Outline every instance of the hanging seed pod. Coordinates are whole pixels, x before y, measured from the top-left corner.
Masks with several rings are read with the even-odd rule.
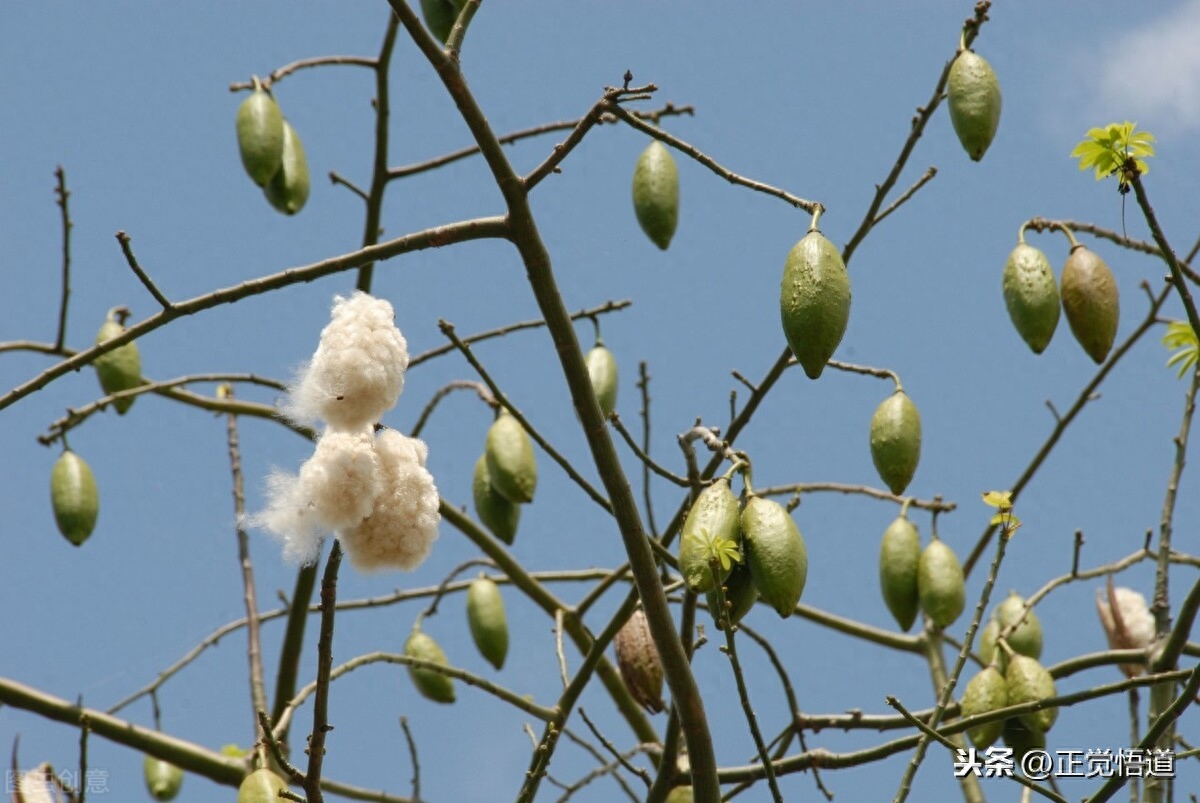
[[[1002,102],[999,84],[994,72],[989,64],[984,58],[969,50],[962,50],[951,65],[947,83],[947,101],[952,125],[961,144],[973,161],[980,161],[994,138],[1000,118]]]
[[[437,39],[443,43],[447,40],[461,10],[465,4],[465,0],[421,0],[422,13],[427,26]]]
[[[96,358],[94,364],[101,387],[106,395],[138,387],[142,385],[140,355],[136,342],[129,342]],[[130,311],[124,307],[115,307],[109,310],[105,321],[99,329],[95,343],[100,344],[125,332],[123,321]],[[124,415],[134,403],[135,399],[133,396],[114,400],[113,404],[119,415]]]
[[[1019,621],[1007,638],[1007,643],[1013,651],[1035,659],[1040,658],[1043,646],[1043,633],[1040,621],[1032,609],[1025,611],[1025,600],[1014,591],[997,606],[993,615],[1000,631]]]
[[[620,629],[614,640],[619,671],[626,687],[635,700],[651,713],[661,712],[665,707],[662,698],[664,672],[660,657],[652,638],[647,620],[642,609],[638,608]]]
[[[618,367],[614,356],[611,351],[606,348],[601,340],[597,339],[595,346],[586,354],[586,364],[593,389],[603,415],[606,419],[615,409],[618,387]]]
[[[520,504],[532,502],[537,482],[537,470],[532,441],[520,424],[507,410],[502,410],[489,429],[486,439],[485,455],[489,477],[493,487],[501,496],[513,503]]]
[[[679,555],[680,569],[689,588],[696,593],[703,593],[712,589],[718,580],[723,582],[726,575],[714,579],[709,563],[709,545],[711,540],[719,538],[737,543],[739,539],[739,516],[738,501],[731,491],[729,479],[720,478],[699,494],[688,514],[682,529]]]
[[[287,784],[282,778],[266,768],[256,770],[248,775],[239,786],[236,803],[278,803],[280,791],[287,789]]]
[[[148,792],[157,801],[171,801],[176,797],[181,788],[184,778],[184,773],[180,768],[166,761],[147,755],[144,760],[144,778]]]
[[[826,364],[838,347],[847,327],[851,298],[849,278],[842,257],[837,248],[814,227],[792,248],[787,257],[781,285],[781,316],[784,333],[791,350],[809,378],[816,379],[821,375]]]
[[[1039,730],[1030,728],[1022,722],[1020,718],[1013,717],[1005,720],[1002,733],[1006,745],[1012,749],[1014,764],[1019,767],[1024,756],[1031,750],[1044,750],[1047,743],[1045,733]],[[1009,704],[1013,704],[1011,698]]]
[[[279,170],[282,164],[284,141],[284,123],[282,113],[272,96],[262,88],[256,78],[254,90],[238,108],[236,124],[238,144],[242,162],[247,173],[257,186],[264,187]]]
[[[915,622],[919,608],[918,579],[918,569],[921,553],[918,529],[902,514],[894,520],[885,531],[880,548],[879,565],[880,585],[885,604],[902,630],[908,631]]]
[[[746,558],[754,585],[760,597],[785,618],[792,614],[801,596],[806,583],[808,565],[806,547],[800,532],[792,517],[782,505],[771,500],[752,496],[747,502],[740,519]]]
[[[451,678],[434,670],[410,665],[408,671],[413,684],[421,695],[435,702],[448,704],[455,702],[455,689]],[[422,631],[419,624],[414,626],[404,646],[404,654],[409,657],[420,659],[444,666],[449,666],[448,660],[442,649],[432,637]]]
[[[988,713],[1006,707],[1009,703],[1005,677],[993,666],[987,666],[973,677],[966,686],[961,703],[961,716],[966,717]],[[988,748],[999,738],[1004,728],[1004,719],[970,728],[967,733],[977,748],[981,750]]]
[[[1043,700],[1056,696],[1055,684],[1049,672],[1035,659],[1015,652],[1010,658],[1005,674],[1008,693],[1008,705],[1014,705]],[[1020,720],[1028,728],[1043,733],[1049,731],[1057,718],[1057,708],[1046,708],[1021,715]]]
[[[679,207],[679,182],[677,166],[669,150],[659,140],[653,140],[641,154],[636,164],[633,179],[632,192],[635,214],[642,229],[654,244],[663,250],[667,250],[677,226]]]
[[[99,508],[98,490],[93,473],[87,463],[67,448],[54,464],[51,476],[51,502],[57,526],[61,534],[76,547],[82,545],[94,530]]]
[[[1082,245],[1077,244],[1072,249],[1062,272],[1062,305],[1073,335],[1089,356],[1098,364],[1104,362],[1114,341],[1119,321],[1119,301],[1117,285],[1112,272],[1099,256]]]
[[[1003,274],[1003,291],[1006,304],[1012,323],[1022,338],[1036,354],[1041,354],[1051,341],[1058,322],[1060,313],[1058,288],[1049,262],[1041,250],[1020,242],[1009,255]]]
[[[468,589],[466,607],[469,626],[472,637],[482,656],[498,670],[502,668],[508,651],[509,639],[504,603],[500,590],[494,581],[481,576],[472,582]]]
[[[743,561],[733,566],[728,576],[723,583],[725,603],[729,604],[725,614],[734,625],[738,624],[741,620],[754,606],[758,598],[758,592],[754,585],[749,566]],[[719,630],[724,630],[723,621],[719,607],[720,603],[715,586],[705,594],[710,614],[713,618],[714,626]]]
[[[520,506],[510,501],[495,490],[488,472],[486,456],[481,455],[476,464],[473,479],[473,493],[475,508],[480,521],[499,539],[510,546],[514,541],[520,518]]]
[[[872,418],[870,428],[870,447],[873,462],[880,477],[893,493],[899,495],[905,491],[917,469],[921,447],[921,423],[918,410],[909,397],[901,390],[897,390],[878,406]]]
[[[278,211],[287,215],[294,215],[304,207],[310,192],[310,176],[305,152],[300,138],[290,124],[285,120],[283,124],[284,128],[283,145],[280,168],[264,188],[264,194],[270,204]]]
[[[954,551],[940,539],[934,538],[922,553],[918,566],[918,590],[921,607],[933,622],[940,627],[948,627],[960,616],[965,606],[965,582],[961,565]]]

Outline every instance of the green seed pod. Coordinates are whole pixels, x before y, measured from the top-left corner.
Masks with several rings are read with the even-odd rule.
[[[1013,759],[1016,766],[1020,766],[1022,758],[1031,750],[1044,750],[1047,744],[1044,732],[1027,727],[1019,718],[1014,717],[1005,720],[1002,733],[1006,745],[1013,749]]]
[[[908,631],[915,622],[919,608],[918,579],[918,569],[921,553],[918,529],[903,515],[896,518],[886,529],[881,543],[879,559],[879,572],[881,589],[885,604],[902,630]]]
[[[700,493],[689,511],[681,532],[679,561],[680,569],[689,588],[696,593],[703,593],[713,589],[716,579],[723,582],[726,574],[714,579],[709,564],[709,544],[712,539],[719,538],[735,542],[739,542],[739,515],[738,502],[731,490],[729,480],[720,478]]]
[[[1015,328],[1036,355],[1042,353],[1051,341],[1060,316],[1058,287],[1048,260],[1041,251],[1024,243],[1019,243],[1009,255],[1003,274],[1003,293],[1008,311]]]
[[[445,43],[462,8],[465,4],[465,0],[421,0],[422,13],[429,29],[439,41]]]
[[[595,345],[586,356],[586,363],[593,390],[597,398],[602,414],[606,419],[615,409],[618,387],[618,367],[614,356],[598,338]]]
[[[272,96],[261,87],[256,80],[254,90],[238,109],[236,125],[239,150],[244,168],[255,184],[263,188],[281,168],[284,144],[284,121],[281,111]]]
[[[94,364],[101,387],[106,395],[142,386],[140,355],[136,342],[129,342],[96,358]],[[122,322],[129,312],[124,306],[110,309],[96,337],[96,343],[100,344],[125,332],[125,328]],[[134,396],[113,401],[113,405],[120,415],[124,415],[135,402]]]
[[[1005,674],[1008,692],[1008,705],[1014,705],[1047,699],[1056,696],[1055,684],[1049,672],[1035,659],[1015,652],[1010,658]],[[1057,717],[1057,708],[1046,708],[1019,716],[1021,721],[1028,728],[1044,733],[1050,730]]]
[[[760,597],[785,618],[792,614],[806,584],[808,564],[806,548],[801,534],[792,517],[783,506],[772,500],[752,496],[747,502],[740,519],[744,548],[753,583]]]
[[[870,446],[872,459],[880,477],[893,493],[899,495],[904,492],[916,471],[919,460],[921,447],[921,423],[918,410],[909,397],[901,390],[897,390],[877,407],[870,424]]]
[[[476,512],[483,524],[499,539],[510,546],[514,541],[520,518],[520,506],[510,501],[495,490],[490,479],[485,455],[481,455],[476,464],[473,479],[473,493]]]
[[[1002,674],[994,666],[987,666],[973,677],[966,686],[961,703],[961,715],[965,717],[992,712],[1005,707],[1009,704],[1006,682]],[[969,729],[967,733],[977,748],[982,750],[991,746],[1002,733],[1004,726],[1004,720],[999,720]]]
[[[758,598],[758,592],[754,585],[749,566],[743,561],[733,566],[728,576],[723,583],[725,601],[730,605],[725,613],[735,626],[752,609]],[[713,618],[714,626],[719,630],[724,630],[720,613],[716,585],[705,594],[710,614]]]
[[[660,657],[651,635],[648,622],[641,608],[635,611],[618,632],[614,640],[618,666],[623,682],[635,700],[651,713],[658,713],[664,710],[665,705],[662,699],[664,672]]]
[[[302,209],[308,199],[310,188],[310,176],[305,152],[300,137],[285,119],[282,156],[280,168],[264,188],[264,195],[275,209],[287,215],[294,215]]]
[[[689,785],[680,785],[672,788],[668,794],[665,803],[694,803],[693,787]]]
[[[472,582],[468,589],[466,607],[469,626],[474,641],[482,656],[498,670],[502,668],[508,650],[509,638],[504,603],[501,593],[496,583],[485,577],[481,576]]]
[[[953,63],[948,77],[947,90],[947,101],[952,125],[963,147],[973,161],[980,161],[993,140],[1000,119],[1002,102],[999,84],[994,72],[985,59],[969,50],[962,50]]]
[[[934,623],[940,627],[948,627],[961,615],[965,606],[965,582],[961,566],[955,552],[940,539],[934,538],[921,554],[918,566],[918,590],[921,607]]]
[[[144,777],[147,789],[152,797],[158,801],[171,801],[176,797],[181,788],[184,778],[184,773],[180,768],[163,760],[147,755],[144,760]]]
[[[410,665],[408,669],[411,680],[421,695],[432,701],[449,704],[455,702],[455,692],[452,678],[434,670]],[[432,637],[424,633],[417,624],[411,632],[404,646],[404,654],[409,657],[421,659],[445,666],[449,666],[448,660],[442,649]]]
[[[836,247],[816,229],[812,229],[792,248],[787,257],[781,285],[781,316],[784,333],[791,350],[809,378],[816,379],[822,374],[826,363],[836,350],[847,328],[851,299],[849,277],[841,255]]]
[[[1119,321],[1119,301],[1117,285],[1112,272],[1099,256],[1082,245],[1076,245],[1072,249],[1062,272],[1062,305],[1073,335],[1089,356],[1098,364],[1105,360],[1113,344]]]
[[[282,778],[273,772],[265,768],[256,770],[248,775],[242,782],[239,787],[236,803],[278,803],[280,791],[287,789],[287,784]]]
[[[659,140],[653,140],[640,155],[635,167],[632,186],[632,194],[635,213],[640,226],[650,239],[662,250],[667,250],[677,226],[679,207],[679,182],[677,166],[669,150]]]
[[[501,496],[516,504],[530,503],[533,499],[537,481],[537,468],[531,439],[516,419],[506,410],[502,410],[491,426],[486,437],[485,455],[489,477],[493,487]]]
[[[1007,654],[1002,650],[997,648],[997,640],[1001,627],[994,613],[982,631],[979,638],[978,649],[980,659],[986,665],[994,665],[1002,674],[1007,668]]]
[[[1043,646],[1043,632],[1039,619],[1032,609],[1025,613],[1025,599],[1012,591],[997,607],[993,615],[998,625],[997,635],[1000,629],[1006,628],[1020,620],[1007,638],[1007,643],[1013,651],[1035,659],[1040,658]]]
[[[61,534],[76,547],[83,544],[94,530],[99,508],[98,489],[93,473],[87,463],[67,448],[54,464],[51,476],[51,502],[57,526]]]

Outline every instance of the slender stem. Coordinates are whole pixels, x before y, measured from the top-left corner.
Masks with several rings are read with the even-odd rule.
[[[384,38],[378,58],[374,62],[376,89],[374,102],[375,116],[375,143],[371,186],[367,196],[362,247],[375,246],[382,232],[380,226],[384,196],[387,182],[387,171],[390,109],[389,76],[391,58],[399,26],[398,21],[393,14],[389,16]],[[359,267],[356,289],[367,293],[371,291],[374,264],[369,262]]]
[[[939,498],[924,500],[913,497],[896,496],[889,491],[861,485],[832,482],[814,482],[812,483],[797,483],[757,488],[756,492],[761,496],[799,495],[809,493],[830,492],[853,495],[861,495],[880,500],[894,502],[901,505],[907,503],[910,508],[942,512],[951,512],[957,509],[957,503],[943,501]]]
[[[356,66],[372,68],[376,67],[376,60],[368,57],[354,56],[323,56],[302,59],[288,64],[273,71],[264,79],[259,79],[259,83],[266,89],[283,78],[302,69],[323,66]],[[228,89],[232,92],[253,89],[256,84],[252,81],[231,83]]]
[[[63,350],[65,341],[68,316],[68,305],[70,294],[70,267],[71,263],[70,236],[73,224],[70,218],[68,201],[71,193],[67,188],[64,168],[60,165],[55,169],[56,185],[56,202],[60,209],[62,232],[62,282],[57,331],[53,348],[55,352]]]
[[[131,239],[128,234],[123,231],[118,231],[116,236],[128,265],[146,289],[164,309],[170,309],[172,304],[158,288],[139,263],[132,250]]]
[[[457,390],[474,390],[482,401],[488,404],[495,404],[495,400],[485,386],[478,382],[470,380],[454,380],[441,387],[435,392],[421,412],[410,433],[410,437],[418,438],[429,418],[440,402],[451,393]]]
[[[266,697],[262,659],[259,618],[253,567],[250,555],[248,534],[241,525],[245,512],[245,495],[236,415],[230,414],[227,418],[227,439],[232,485],[238,558],[242,576],[243,596],[247,622],[247,655],[249,666],[249,681],[254,727],[257,732],[258,726],[257,712],[266,709]],[[266,765],[265,744],[260,743],[259,751],[261,764]],[[223,385],[221,389],[226,394],[232,396],[232,386]]]
[[[937,170],[936,166],[930,166],[925,173],[885,209],[877,214],[871,224],[872,229],[898,209],[915,195],[920,189],[937,175]]]
[[[642,439],[641,452],[646,456],[646,460],[650,462],[651,434],[650,403],[651,399],[649,391],[650,376],[647,361],[639,361],[639,379],[637,384],[641,397],[640,416],[642,423]],[[651,535],[657,540],[659,533],[655,520],[651,489],[650,476],[651,466],[648,462],[643,464],[642,486],[643,490],[643,502],[646,513],[647,524]]]
[[[680,487],[689,487],[689,483],[686,478],[671,472],[656,462],[637,444],[632,435],[624,425],[616,412],[610,415],[610,421],[635,456],[643,465],[644,474],[643,485],[645,489],[649,480],[646,473],[650,471]],[[644,422],[643,427],[644,437],[647,427]]]
[[[338,572],[341,563],[342,553],[340,542],[335,539],[323,574],[320,591],[321,611],[317,650],[317,673],[313,713],[313,727],[308,739],[308,763],[304,788],[308,803],[322,803],[323,796],[320,784],[324,760],[326,735],[330,727],[328,723],[328,700],[331,675]]]
[[[1125,168],[1131,176],[1131,181],[1137,201],[1149,226],[1153,238],[1159,248],[1160,254],[1170,270],[1173,284],[1185,309],[1189,323],[1199,339],[1200,337],[1200,315],[1187,284],[1184,279],[1180,265],[1173,250],[1167,240],[1151,206],[1140,175],[1137,170],[1135,161],[1131,158],[1126,161]]]

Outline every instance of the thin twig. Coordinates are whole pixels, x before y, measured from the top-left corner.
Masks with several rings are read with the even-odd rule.
[[[56,353],[64,348],[68,315],[68,305],[70,294],[70,267],[71,263],[70,234],[73,227],[69,212],[69,198],[71,194],[66,185],[65,170],[60,164],[55,170],[56,184],[56,202],[60,209],[62,232],[62,282],[57,331],[53,348]]]
[[[410,433],[410,437],[415,438],[419,436],[429,418],[440,402],[448,395],[457,390],[475,390],[480,399],[485,403],[493,407],[497,403],[485,386],[479,382],[470,380],[454,380],[441,387],[435,392],[421,412]]]
[[[1064,227],[1076,232],[1085,232],[1130,250],[1161,258],[1162,254],[1158,246],[1152,243],[1128,237],[1109,229],[1086,222],[1071,220],[1055,220],[1042,217],[1034,217],[1025,223],[1025,226],[1036,231],[1059,227]],[[1179,263],[1182,273],[1195,283],[1200,283],[1200,275],[1187,264],[1195,257],[1192,253],[1187,259]]]
[[[128,265],[147,290],[164,309],[169,310],[173,304],[164,296],[138,262],[132,250],[130,237],[125,231],[118,231],[116,236]]]
[[[292,783],[303,786],[305,774],[289,762],[279,739],[275,736],[273,727],[265,709],[258,709],[257,714],[257,720],[256,727],[261,734],[261,740],[278,766],[285,773]],[[264,762],[263,766],[267,766]]]
[[[888,369],[884,369],[848,363],[836,360],[829,360],[827,363],[828,367],[850,373],[854,373],[892,380],[899,390],[901,386],[900,378],[895,372]],[[798,361],[792,363],[798,366]]]
[[[639,361],[639,379],[637,385],[641,396],[640,416],[642,423],[642,452],[650,461],[651,435],[651,428],[650,409],[651,397],[649,391],[650,376],[647,361]],[[651,536],[657,540],[659,535],[654,516],[654,511],[651,491],[650,476],[651,466],[645,462],[642,473],[643,501],[646,513],[647,525]]]
[[[317,651],[317,677],[314,682],[315,694],[312,717],[313,723],[306,750],[308,762],[304,787],[307,803],[323,803],[323,796],[320,786],[325,750],[326,733],[332,729],[328,720],[328,699],[331,676],[338,573],[342,557],[341,542],[335,539],[323,573],[320,592],[321,612]]]
[[[1141,176],[1137,170],[1135,160],[1128,158],[1125,165],[1126,170],[1130,169],[1131,181],[1138,204],[1142,211],[1155,242],[1159,246],[1160,255],[1170,270],[1173,284],[1186,311],[1188,320],[1196,336],[1200,339],[1200,316],[1190,291],[1184,280],[1180,264],[1159,223],[1146,193]]]
[[[336,171],[331,170],[328,175],[331,182],[335,186],[340,185],[345,187],[358,197],[365,203],[369,202],[369,197],[367,193],[350,180],[341,175]]]
[[[420,768],[416,744],[409,727],[407,717],[401,716],[399,719],[399,723],[406,741],[408,748],[413,771],[412,784],[412,799],[418,801],[421,799],[420,794]]]
[[[452,324],[439,318],[439,327],[443,333],[468,361],[488,387],[496,401],[510,413],[530,436],[564,471],[591,499],[609,513],[614,512],[610,502],[591,485],[558,450],[553,447],[539,431],[532,426],[524,415],[501,391],[495,381],[474,354],[471,348],[458,337]]]
[[[957,510],[957,503],[943,501],[939,498],[928,500],[895,495],[888,491],[861,485],[832,482],[814,482],[812,483],[796,483],[758,488],[754,491],[761,496],[773,496],[796,495],[810,493],[829,492],[853,495],[861,495],[876,499],[902,504],[907,503],[910,509],[921,509],[945,513]]]
[[[637,444],[632,435],[623,424],[618,413],[614,412],[610,415],[609,420],[639,461],[641,461],[645,470],[652,471],[656,474],[681,487],[690,487],[687,479],[671,472],[657,463]],[[645,423],[642,430],[646,431]],[[648,478],[644,481],[648,483]]]
[[[578,710],[581,718],[601,744],[614,758],[617,762],[627,770],[642,779],[648,789],[652,781],[647,771],[630,763],[603,734],[587,715],[585,711],[581,706]]]
[[[872,228],[877,225],[898,209],[926,184],[934,178],[937,174],[937,168],[931,165],[924,174],[893,202],[885,209],[878,214],[871,223]]]
[[[302,69],[323,66],[359,66],[375,69],[377,60],[369,57],[335,55],[331,56],[312,57],[295,61],[273,71],[265,78],[259,80],[263,88],[269,88],[275,83],[287,76]],[[248,82],[235,82],[230,84],[229,91],[234,92],[254,89],[254,81]]]

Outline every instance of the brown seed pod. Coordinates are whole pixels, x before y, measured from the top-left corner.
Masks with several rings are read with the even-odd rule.
[[[1077,244],[1072,249],[1063,269],[1061,285],[1061,302],[1072,333],[1088,355],[1098,364],[1104,362],[1114,341],[1119,321],[1119,300],[1116,282],[1112,272],[1099,256],[1082,245]]]
[[[649,712],[658,713],[665,709],[662,694],[664,672],[660,657],[652,638],[644,612],[639,607],[618,632],[614,640],[618,666],[623,681],[633,698]]]

